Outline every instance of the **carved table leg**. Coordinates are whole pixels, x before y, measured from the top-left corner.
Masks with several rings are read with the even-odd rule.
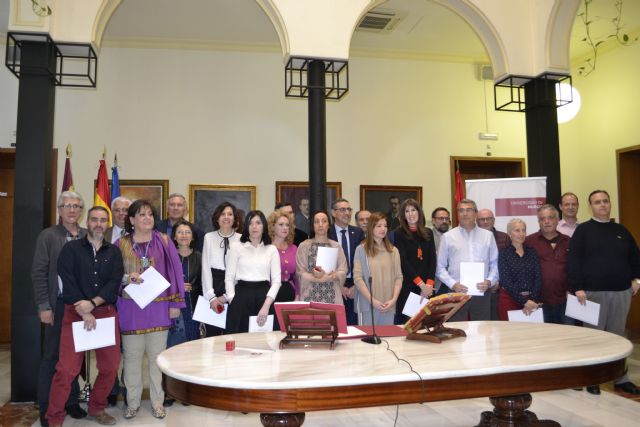
[[[480,423],[475,427],[527,427],[531,426],[542,427],[560,427],[560,424],[551,420],[538,420],[536,415],[533,412],[526,410],[531,404],[532,398],[530,394],[521,394],[523,395],[492,397],[489,399],[494,406],[494,411],[486,411],[482,413]]]
[[[305,413],[287,413],[283,414],[261,413],[260,418],[262,425],[266,427],[298,427],[302,425],[305,419]]]

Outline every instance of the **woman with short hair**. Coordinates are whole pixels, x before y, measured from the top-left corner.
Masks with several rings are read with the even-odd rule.
[[[537,254],[534,249],[524,244],[526,236],[526,223],[517,217],[509,221],[507,225],[507,233],[511,239],[511,244],[499,252],[498,262],[500,285],[498,307],[498,313],[500,320],[508,320],[508,311],[522,309],[525,314],[529,315],[541,306],[540,297],[542,282],[540,264]]]

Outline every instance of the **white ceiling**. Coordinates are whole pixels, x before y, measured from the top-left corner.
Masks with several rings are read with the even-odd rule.
[[[273,26],[255,0],[150,0],[124,0],[112,17],[107,27],[104,38],[105,44],[122,42],[133,43],[139,42],[176,43],[183,45],[191,43],[215,43],[272,46],[279,49],[278,40]],[[377,33],[357,31],[352,38],[351,52],[357,54],[384,55],[405,55],[457,59],[469,61],[488,61],[483,45],[465,21],[446,8],[427,0],[388,0],[381,8],[400,12],[404,17],[391,33]],[[609,20],[616,15],[612,0],[592,0],[591,13],[596,22],[592,31],[595,36],[605,36],[612,28]],[[625,0],[624,5],[623,22],[625,30],[638,30],[640,26],[640,0]],[[584,36],[583,25],[574,25],[570,55],[575,58],[588,53],[588,47],[581,40]],[[0,0],[0,34],[7,31],[9,0]]]

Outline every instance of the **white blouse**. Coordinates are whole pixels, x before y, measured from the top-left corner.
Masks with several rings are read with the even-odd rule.
[[[204,238],[202,257],[202,283],[203,295],[209,302],[216,296],[213,289],[211,268],[221,270],[225,270],[225,262],[223,236],[217,231],[213,231],[206,234]],[[238,233],[234,233],[229,237],[230,247],[233,242],[239,242],[241,235]],[[228,260],[230,250],[228,250],[226,256]]]
[[[262,242],[258,247],[254,247],[250,242],[233,242],[227,260],[227,266],[225,274],[225,279],[226,297],[230,302],[235,294],[235,285],[240,280],[253,282],[264,281],[269,281],[271,285],[267,295],[275,299],[281,285],[281,270],[279,254],[276,247],[272,245],[264,245]]]

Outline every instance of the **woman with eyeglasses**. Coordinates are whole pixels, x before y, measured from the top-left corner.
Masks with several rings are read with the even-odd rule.
[[[140,407],[143,386],[142,373],[144,354],[147,353],[150,383],[150,395],[153,417],[161,419],[167,415],[163,406],[164,394],[162,387],[162,375],[156,363],[157,355],[167,347],[168,332],[173,322],[180,314],[180,310],[185,307],[184,296],[184,280],[179,256],[175,246],[166,235],[155,230],[155,220],[157,216],[152,205],[147,200],[136,200],[129,208],[125,228],[128,234],[116,242],[122,254],[125,272],[123,279],[123,286],[143,283],[142,273],[153,266],[171,285],[144,308],[140,308],[136,302],[123,289],[117,303],[122,337],[125,385],[127,389],[127,405],[123,415],[125,419],[135,418]]]
[[[429,299],[434,292],[435,274],[437,260],[433,234],[431,230],[426,227],[426,220],[421,206],[413,199],[406,199],[400,207],[399,221],[400,226],[394,233],[394,243],[398,250],[400,255],[403,279],[402,286],[396,305],[395,324],[405,324],[409,317],[402,313],[410,292]]]
[[[243,232],[239,242],[234,242],[231,246],[225,276],[225,297],[229,302],[226,324],[226,334],[248,332],[250,316],[257,316],[257,324],[263,327],[269,314],[273,314],[273,304],[281,285],[280,259],[276,248],[271,243],[268,231],[266,218],[260,210],[252,210],[245,217]]]
[[[241,235],[236,232],[239,223],[239,219],[236,207],[228,202],[223,202],[216,207],[212,215],[213,231],[205,234],[202,256],[202,294],[209,303],[212,310],[216,311],[226,303],[225,292],[225,272],[231,243],[240,241]],[[204,324],[207,337],[224,334],[224,329]]]
[[[310,238],[301,243],[296,254],[296,269],[300,283],[300,299],[304,301],[322,302],[336,304],[344,304],[341,289],[345,281],[348,268],[346,258],[340,244],[328,238],[328,232],[330,225],[329,218],[326,212],[318,211],[312,215],[311,220]],[[338,248],[337,267],[332,271],[325,271],[316,265],[318,251],[320,247]]]

